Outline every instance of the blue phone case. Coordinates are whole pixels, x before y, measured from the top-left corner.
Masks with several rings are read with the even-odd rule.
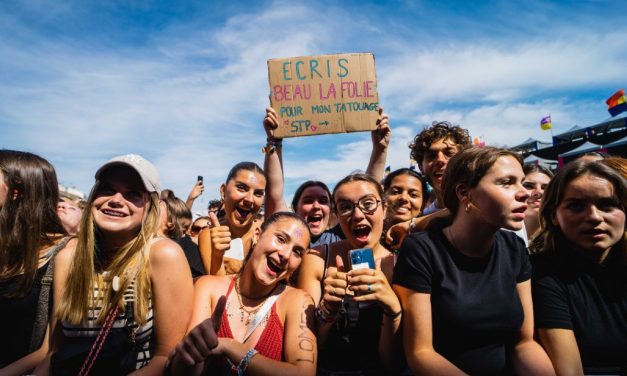
[[[375,265],[372,248],[362,248],[362,249],[349,250],[349,257],[351,265],[351,270],[362,269],[375,269]]]

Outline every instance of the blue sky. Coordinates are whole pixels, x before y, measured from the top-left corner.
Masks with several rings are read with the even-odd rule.
[[[390,117],[393,135],[388,160],[393,169],[407,166],[411,138],[433,120],[448,120],[468,128],[473,136],[482,136],[489,145],[513,146],[531,137],[549,142],[551,133],[539,130],[540,118],[551,113],[555,135],[577,125],[593,125],[609,118],[604,100],[626,84],[627,30],[624,21],[627,4],[619,1],[385,1],[234,1],[24,1],[0,1],[0,147],[35,152],[53,162],[61,183],[89,192],[96,169],[112,156],[132,152],[142,154],[159,168],[163,187],[171,188],[184,200],[199,174],[205,177],[207,191],[194,208],[197,212],[215,197],[230,167],[243,159],[262,163],[261,146],[266,143],[261,123],[268,102],[267,59],[344,52],[374,52],[376,59],[380,103]],[[283,141],[288,201],[300,181],[316,178],[331,185],[353,170],[365,168],[370,151],[370,134],[360,133],[299,138]]]

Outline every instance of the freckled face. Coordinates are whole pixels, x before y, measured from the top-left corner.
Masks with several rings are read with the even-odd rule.
[[[625,213],[615,196],[612,184],[606,179],[590,174],[586,174],[571,181],[565,189],[563,198],[556,210],[554,221],[560,228],[565,237],[576,246],[582,250],[599,254],[606,252],[614,245],[621,240],[625,232]]]

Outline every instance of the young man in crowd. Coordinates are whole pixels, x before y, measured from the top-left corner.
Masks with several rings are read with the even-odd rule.
[[[417,163],[422,173],[427,179],[435,193],[435,200],[427,207],[423,210],[423,215],[427,215],[443,208],[441,203],[440,192],[443,174],[449,160],[453,156],[464,148],[470,146],[471,140],[467,130],[444,120],[443,122],[434,122],[431,127],[423,129],[420,133],[416,135],[413,141],[409,146],[411,150],[410,155]]]
[[[408,233],[424,229],[431,219],[441,215],[446,215],[447,211],[443,211],[444,207],[441,201],[441,185],[444,172],[448,162],[453,156],[463,149],[471,145],[471,139],[467,130],[451,123],[446,121],[432,123],[431,127],[426,128],[416,135],[410,146],[410,157],[416,161],[422,173],[435,193],[435,199],[424,209],[420,218],[414,218],[407,222],[401,222],[391,227],[386,235],[387,241],[393,248],[398,248]]]

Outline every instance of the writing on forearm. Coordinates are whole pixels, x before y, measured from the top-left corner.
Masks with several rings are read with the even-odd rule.
[[[305,300],[302,307],[301,317],[299,325],[299,330],[300,332],[298,336],[299,341],[298,344],[300,350],[304,352],[300,354],[302,356],[295,360],[297,361],[303,361],[307,362],[314,363],[314,351],[315,345],[313,341],[308,334],[311,323],[308,323],[307,311],[312,309],[311,304]]]

